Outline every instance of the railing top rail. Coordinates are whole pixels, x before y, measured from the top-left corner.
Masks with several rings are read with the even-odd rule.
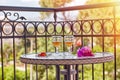
[[[77,10],[90,9],[99,8],[106,7],[119,6],[120,6],[120,2],[109,2],[111,3],[106,3],[94,4],[88,5],[74,6],[70,7],[58,8],[47,8],[33,7],[25,7],[11,6],[0,6],[0,10],[3,11],[28,11],[41,12],[52,12],[57,11],[55,12],[68,11]]]
[[[53,8],[46,8],[32,7],[25,7],[11,6],[0,6],[0,10],[3,11],[1,10],[8,11],[28,11],[41,12],[54,12],[55,9]]]
[[[68,7],[60,8],[56,8],[56,9],[58,12],[63,11],[67,11],[78,10],[91,9],[98,8],[107,7],[120,6],[120,2],[111,2],[107,3],[103,3],[95,4],[86,5],[76,6]]]

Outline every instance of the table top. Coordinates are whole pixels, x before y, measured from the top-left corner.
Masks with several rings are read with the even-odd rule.
[[[94,56],[79,57],[78,57],[75,55],[70,54],[67,52],[61,52],[57,54],[58,53],[55,53],[47,52],[47,56],[45,57],[38,57],[38,54],[32,53],[34,54],[29,53],[31,54],[25,54],[21,55],[20,60],[22,62],[28,64],[41,64],[48,65],[46,64],[51,65],[69,65],[84,64],[91,64],[102,63],[112,61],[114,59],[114,55],[112,53],[106,52],[99,52],[94,54]]]

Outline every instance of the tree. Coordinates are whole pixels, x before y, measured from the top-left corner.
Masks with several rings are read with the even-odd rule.
[[[99,18],[108,18],[113,17],[112,10],[112,8],[110,7],[106,8],[101,8],[97,9],[99,8],[95,9],[85,10],[79,12],[78,19],[87,19],[96,18],[94,19]],[[112,2],[116,0],[87,0],[85,4],[87,5],[92,4],[96,4],[103,3]]]
[[[41,7],[50,8],[55,8],[64,6],[65,4],[71,2],[73,0],[40,0],[39,3]],[[44,19],[50,15],[52,13],[46,12],[41,12],[41,16],[42,14],[41,19]],[[66,12],[62,12],[64,17],[65,18],[66,18],[65,13]]]
[[[39,3],[41,6],[42,7],[50,8],[54,8],[63,6],[67,3],[71,2],[73,0],[40,0]]]
[[[7,43],[4,43],[3,54],[3,55],[5,58],[5,63],[8,63],[10,59],[10,56],[12,56],[12,46]]]
[[[78,19],[83,19],[81,20],[90,19],[101,19],[110,18],[114,18],[113,9],[113,7],[108,7],[104,8],[90,9],[85,10],[81,11],[83,10],[79,11]],[[114,31],[110,32],[113,26],[112,21],[110,21],[106,20],[104,23],[104,34],[109,34],[114,33],[112,32]],[[117,1],[118,0],[87,0],[86,3],[86,5],[92,4],[105,3]],[[93,26],[95,27],[93,27],[96,32],[101,28],[101,26],[99,22],[96,22],[96,24],[95,22]],[[110,45],[105,45],[105,47],[107,47],[111,45],[112,47],[113,45],[113,40],[115,39],[108,39],[110,40],[109,43],[108,42],[108,41],[104,42],[106,43]],[[101,42],[102,39],[100,38],[95,38],[97,39],[96,42],[96,43],[100,43],[98,44],[102,47],[103,44],[99,42]],[[100,22],[102,23],[101,20]],[[86,28],[87,30],[87,27]]]
[[[91,9],[83,10],[79,11],[78,19],[84,20],[88,20],[89,22],[89,19],[94,19],[92,20],[97,19],[101,19],[114,18],[113,11],[113,7],[107,7],[105,8],[99,8]],[[114,47],[113,49],[114,45],[114,37],[104,37],[104,51],[108,51],[114,53]],[[113,75],[114,77],[113,73],[114,69],[113,63],[107,63],[105,66],[105,72],[108,74],[105,74],[108,79],[106,80],[113,80]],[[107,22],[105,23],[104,21],[104,27],[103,25],[104,31],[105,36],[107,33],[107,35],[111,34],[115,34],[112,32],[110,32],[111,28],[112,25],[113,27],[113,24],[111,24],[111,21],[103,20]],[[97,49],[97,53],[99,49],[101,52],[103,48],[102,44],[103,45],[102,41],[102,37],[97,37],[99,38],[94,38],[94,42],[95,41],[97,45],[94,47],[93,48],[95,52]],[[117,0],[87,0],[86,5],[93,4],[105,3],[110,2],[119,1]],[[100,70],[97,70],[99,66],[94,66],[95,80],[98,80],[96,76],[102,77],[102,74],[101,76],[100,72],[102,72],[102,70],[101,66],[99,69]],[[119,49],[116,50],[117,55],[116,57],[116,61],[118,61],[116,64],[117,64],[118,67],[120,63],[119,64],[119,57],[118,59],[119,55]],[[96,23],[93,28],[97,30],[94,31],[98,31],[98,27],[99,27],[103,26],[98,23]],[[117,37],[116,41],[117,43],[119,39]],[[90,70],[86,70],[85,68],[86,72],[90,72]],[[118,74],[117,73],[117,78],[119,78]],[[96,72],[96,71],[99,72],[100,73],[97,73]],[[116,16],[116,17],[120,17],[120,16]],[[87,25],[86,30],[88,27]],[[115,21],[113,20],[112,20],[113,22]],[[117,7],[116,10],[118,9]],[[117,24],[116,26],[118,26]],[[117,70],[119,70],[118,68]],[[98,46],[99,45],[101,46]],[[85,75],[86,77],[86,74]]]

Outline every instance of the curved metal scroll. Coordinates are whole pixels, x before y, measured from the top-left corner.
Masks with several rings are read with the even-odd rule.
[[[2,17],[3,15],[3,19],[0,19],[2,21],[12,21],[23,20],[27,20],[24,16],[20,16],[19,13],[16,12],[14,13],[9,12],[1,11],[3,13]],[[11,17],[14,17],[14,19],[9,18]]]

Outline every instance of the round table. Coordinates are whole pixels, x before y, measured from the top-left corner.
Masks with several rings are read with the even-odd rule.
[[[70,65],[68,66],[73,65],[87,64],[91,64],[102,63],[112,61],[114,59],[114,55],[108,52],[99,52],[94,54],[94,56],[78,57],[75,55],[70,54],[66,52],[61,52],[57,54],[55,53],[47,52],[46,54],[48,55],[45,57],[39,57],[38,54],[25,54],[21,55],[20,60],[22,62],[28,64],[32,64],[41,65],[39,64],[46,65],[57,65],[57,68],[59,69],[59,64],[60,65]],[[68,79],[66,80],[70,80],[70,67],[68,70],[68,74],[66,75],[68,75]],[[61,80],[59,78],[59,70],[58,70],[57,73],[56,72],[58,78],[57,79],[57,80]]]

